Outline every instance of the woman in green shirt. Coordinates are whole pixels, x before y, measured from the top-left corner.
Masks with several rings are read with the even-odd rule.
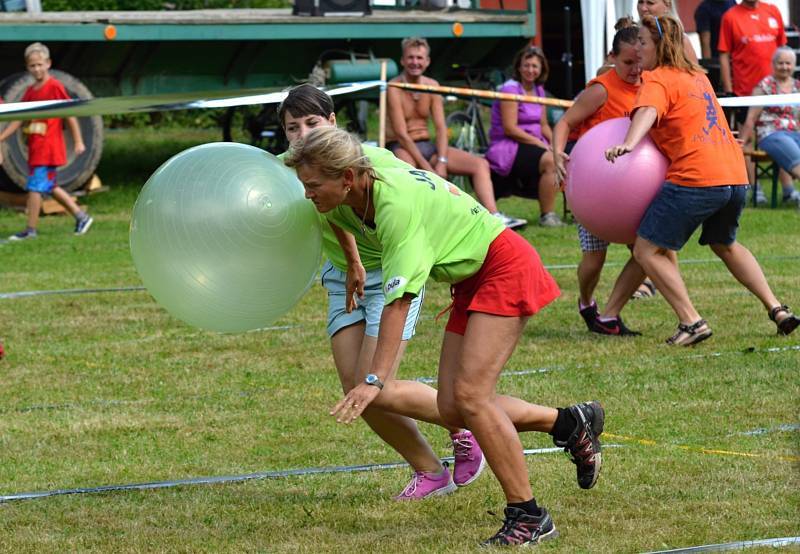
[[[507,500],[504,526],[484,543],[494,545],[535,543],[558,536],[547,509],[538,506],[532,493],[518,431],[550,432],[556,445],[571,453],[581,488],[592,488],[602,466],[599,436],[603,429],[604,410],[597,401],[557,409],[535,405],[520,399],[496,393],[496,381],[519,340],[528,318],[561,294],[531,245],[514,232],[506,229],[471,197],[436,174],[417,169],[373,167],[357,139],[344,131],[329,127],[316,129],[293,144],[284,162],[295,169],[309,199],[330,222],[353,235],[356,244],[381,251],[385,305],[381,318],[377,344],[367,380],[350,390],[331,412],[340,422],[351,423],[391,384],[391,368],[401,342],[402,328],[411,302],[429,278],[452,285],[453,299],[440,357],[437,404],[445,422],[470,429],[479,442],[487,460],[501,484]],[[347,282],[348,294],[354,292],[355,284]],[[342,242],[343,250],[353,246]]]

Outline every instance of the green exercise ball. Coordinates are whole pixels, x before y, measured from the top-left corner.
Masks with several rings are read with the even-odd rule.
[[[174,316],[194,326],[220,332],[239,332],[267,327],[295,306],[312,283],[319,267],[321,252],[321,234],[318,215],[312,203],[305,199],[303,188],[296,175],[274,156],[254,147],[236,143],[212,143],[191,148],[174,156],[157,169],[144,186],[134,206],[130,230],[130,247],[135,266],[146,288],[159,304]]]

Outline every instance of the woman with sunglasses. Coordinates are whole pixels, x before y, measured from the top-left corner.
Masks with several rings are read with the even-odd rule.
[[[683,32],[679,22],[668,16],[642,18],[639,33],[643,70],[648,72],[632,110],[632,122],[623,143],[606,150],[606,158],[611,162],[628,153],[648,134],[669,160],[666,181],[646,212],[639,227],[634,245],[634,256],[659,289],[679,318],[677,331],[666,342],[671,345],[692,346],[712,336],[712,329],[694,308],[676,262],[669,252],[680,250],[698,227],[702,227],[699,243],[708,246],[724,262],[731,274],[762,302],[780,334],[790,334],[800,323],[800,319],[775,298],[757,261],[747,249],[736,241],[739,218],[743,209],[748,181],[743,154],[729,127],[704,70],[687,57],[682,44]]]

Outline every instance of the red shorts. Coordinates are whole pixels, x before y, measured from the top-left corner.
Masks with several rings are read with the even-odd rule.
[[[544,267],[536,250],[523,238],[514,231],[506,229],[491,243],[483,264],[478,273],[452,286],[453,301],[452,308],[445,330],[462,335],[466,330],[469,312],[480,312],[494,315],[512,317],[525,317],[533,315],[560,295],[560,290],[556,282]]]

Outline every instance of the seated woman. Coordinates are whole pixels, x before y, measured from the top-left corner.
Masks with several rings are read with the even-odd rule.
[[[540,206],[540,226],[555,227],[564,225],[554,210],[556,197],[558,190],[553,156],[549,148],[552,132],[547,120],[545,107],[539,104],[510,101],[496,101],[492,108],[490,136],[490,145],[486,155],[492,170],[501,179],[506,178],[512,183],[508,190],[501,190],[503,186],[495,181],[495,196],[513,194],[538,199]],[[547,78],[549,70],[548,63],[541,49],[537,47],[526,47],[516,54],[513,61],[513,78],[502,85],[500,92],[513,94],[545,97],[543,85]]]
[[[740,133],[742,144],[747,145],[753,136],[754,128],[758,139],[758,147],[763,150],[784,170],[796,179],[800,179],[800,106],[775,106],[765,107],[751,106],[748,111],[748,115]],[[793,77],[796,66],[796,54],[791,48],[783,46],[777,49],[772,58],[773,73],[760,81],[751,94],[755,95],[784,94],[800,92],[800,80]],[[800,203],[800,193],[793,188],[792,183],[783,183],[783,200]]]

